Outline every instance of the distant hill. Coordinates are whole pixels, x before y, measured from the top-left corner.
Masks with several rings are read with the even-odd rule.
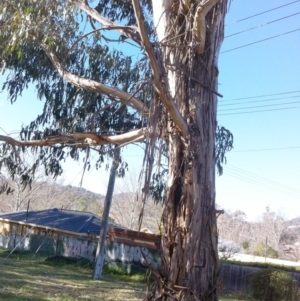
[[[290,220],[286,221],[285,220],[285,225],[286,227],[293,226],[300,226],[300,217],[297,217]]]
[[[53,208],[60,208],[90,212],[97,215],[101,216],[103,212],[105,196],[85,189],[69,185],[64,186],[57,183],[45,182],[35,182],[32,186],[32,190],[26,189],[23,191],[18,183],[12,181],[11,185],[14,189],[14,193],[9,195],[3,194],[0,195],[0,212],[9,212],[27,209],[28,205],[31,210],[39,210]],[[138,226],[138,222],[139,216],[142,206],[141,202],[137,198],[136,194],[129,192],[125,193],[119,193],[114,195],[113,201],[110,213],[110,218],[114,221],[128,228],[136,230]],[[146,228],[155,234],[158,230],[158,226],[162,211],[161,205],[155,205],[152,200],[148,200],[145,207],[145,211],[142,228]]]

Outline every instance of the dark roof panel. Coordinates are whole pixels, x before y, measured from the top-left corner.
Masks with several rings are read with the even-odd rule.
[[[38,226],[52,228],[69,231],[77,233],[87,233],[99,235],[102,219],[95,215],[91,213],[71,210],[66,210],[54,208],[54,209],[43,210],[39,211],[22,211],[6,213],[0,214],[0,219],[4,219],[12,221],[38,225]],[[109,223],[109,227],[120,228],[125,228],[115,223]]]

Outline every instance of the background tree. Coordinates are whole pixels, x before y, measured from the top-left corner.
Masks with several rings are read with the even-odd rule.
[[[85,163],[88,170],[91,163],[89,153],[94,150],[98,157],[97,168],[103,163],[105,154],[112,156],[113,145],[122,145],[135,141],[143,140],[147,143],[144,162],[145,180],[142,197],[145,203],[150,187],[163,194],[164,200],[162,244],[162,266],[159,274],[153,270],[156,280],[156,287],[148,299],[169,300],[217,300],[217,280],[219,272],[215,202],[215,163],[221,171],[225,150],[232,148],[232,136],[225,128],[217,128],[216,116],[218,89],[218,56],[224,33],[224,19],[227,7],[227,0],[206,0],[158,1],[140,0],[107,2],[103,1],[63,0],[36,1],[0,0],[0,46],[1,68],[9,72],[2,88],[7,90],[12,104],[30,84],[34,84],[39,98],[45,101],[43,112],[27,126],[22,128],[19,141],[7,136],[0,136],[2,142],[0,165],[8,168],[12,177],[19,175],[23,183],[31,184],[32,176],[39,165],[44,165],[46,174],[59,175],[63,172],[60,162],[68,156],[76,160],[80,159],[80,150],[85,149]],[[106,33],[113,30],[119,34],[118,43],[130,43],[135,45],[142,55],[140,60],[133,61],[131,57],[112,47],[111,43],[116,40]],[[157,152],[166,154],[168,158],[168,177],[165,193],[161,181],[161,170],[153,177],[153,163]],[[34,147],[38,158],[30,169],[22,165],[19,154],[26,147]],[[122,175],[126,166],[123,162],[118,170]]]
[[[128,171],[127,176],[119,181],[116,187],[111,209],[110,216],[115,222],[133,230],[139,230],[139,218],[141,210],[143,205],[141,199],[142,194],[141,192],[142,188],[139,183],[138,176],[134,171]],[[141,227],[141,231],[145,231],[148,230],[155,234],[159,232],[159,226],[161,221],[162,209],[162,202],[156,202],[150,197],[145,201],[145,206],[143,219]]]
[[[281,248],[280,244],[283,239],[283,233],[286,226],[284,219],[281,215],[270,210],[270,208],[266,208],[266,211],[262,213],[257,221],[247,221],[245,213],[239,210],[232,212],[228,212],[218,217],[218,222],[219,236],[221,241],[233,242],[241,246],[244,250],[247,253],[259,256],[265,256],[266,242],[267,237],[267,257],[277,258],[281,252]]]
[[[236,244],[240,244],[244,241],[248,241],[250,233],[249,232],[249,224],[246,220],[246,215],[243,211],[239,210],[232,212],[225,210],[224,214],[221,214],[218,218],[218,227],[219,235],[220,239],[231,242],[235,242]]]
[[[257,243],[255,250],[259,249],[259,246],[266,244],[266,237],[267,239],[267,245],[277,253],[277,257],[280,250],[280,246],[279,245],[282,234],[285,227],[283,218],[281,215],[271,211],[269,207],[267,207],[265,212],[262,215],[261,220],[256,223],[256,231],[255,235]]]

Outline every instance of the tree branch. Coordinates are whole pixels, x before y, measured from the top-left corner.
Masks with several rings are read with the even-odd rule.
[[[83,11],[84,11],[91,17],[96,20],[103,25],[107,27],[114,27],[120,34],[125,36],[131,39],[139,45],[141,45],[141,41],[140,36],[138,32],[138,28],[137,28],[133,26],[120,26],[100,15],[96,10],[91,8],[86,2],[87,1],[75,0],[68,0],[69,3],[73,4],[77,7]]]
[[[197,8],[196,13],[194,17],[193,30],[194,45],[193,45],[196,52],[200,54],[203,54],[205,45],[206,33],[206,22],[205,18],[207,14],[211,9],[219,0],[203,0],[198,4]]]
[[[43,48],[46,54],[51,61],[54,67],[61,76],[68,82],[78,87],[83,88],[92,92],[110,95],[112,95],[119,98],[121,102],[133,108],[139,112],[147,115],[149,114],[149,110],[141,100],[119,89],[110,87],[93,80],[81,77],[64,70],[62,65],[59,61],[58,57],[48,48],[46,44],[42,43],[40,46]]]
[[[136,130],[126,133],[112,136],[106,135],[98,135],[94,133],[86,133],[88,132],[69,134],[71,135],[62,135],[50,136],[44,140],[35,140],[25,141],[17,140],[8,136],[0,135],[0,140],[9,144],[13,146],[27,147],[46,146],[52,146],[57,144],[61,144],[69,142],[83,142],[77,144],[75,146],[84,148],[88,146],[98,146],[108,144],[122,144],[138,140],[136,139],[141,139],[147,135],[148,135],[149,130],[145,128]]]
[[[165,106],[175,124],[180,130],[185,138],[188,134],[188,128],[186,123],[179,111],[177,106],[173,100],[167,88],[168,81],[166,75],[162,62],[157,60],[161,59],[156,57],[153,48],[149,40],[144,23],[144,19],[139,1],[140,0],[132,0],[134,8],[136,19],[138,24],[141,41],[142,45],[145,50],[150,61],[153,77],[154,85],[159,95],[162,102]]]

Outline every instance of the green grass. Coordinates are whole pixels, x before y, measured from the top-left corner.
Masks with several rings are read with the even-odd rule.
[[[146,286],[143,274],[136,274],[129,276],[120,268],[105,268],[102,279],[99,281],[92,280],[92,269],[91,264],[85,259],[76,260],[69,258],[56,257],[48,259],[46,255],[40,254],[34,258],[30,252],[16,251],[6,259],[9,251],[0,248],[0,300],[19,301],[103,301],[110,301],[143,300],[146,295]],[[243,294],[234,294],[229,293],[220,296],[219,301],[255,301]]]
[[[249,294],[241,293],[227,293],[227,294],[219,296],[219,301],[256,301],[256,300],[252,298]]]
[[[40,256],[32,260],[32,254],[25,252],[15,252],[7,259],[5,259],[8,254],[6,250],[0,249],[0,300],[21,301],[69,301],[73,300],[84,301],[103,300],[107,301],[142,300],[145,296],[146,284],[139,281],[133,281],[131,277],[123,275],[111,275],[106,272],[100,281],[92,281],[92,269],[88,267],[83,267],[79,264],[67,262],[62,262],[58,264],[50,263],[46,261],[44,256]]]

